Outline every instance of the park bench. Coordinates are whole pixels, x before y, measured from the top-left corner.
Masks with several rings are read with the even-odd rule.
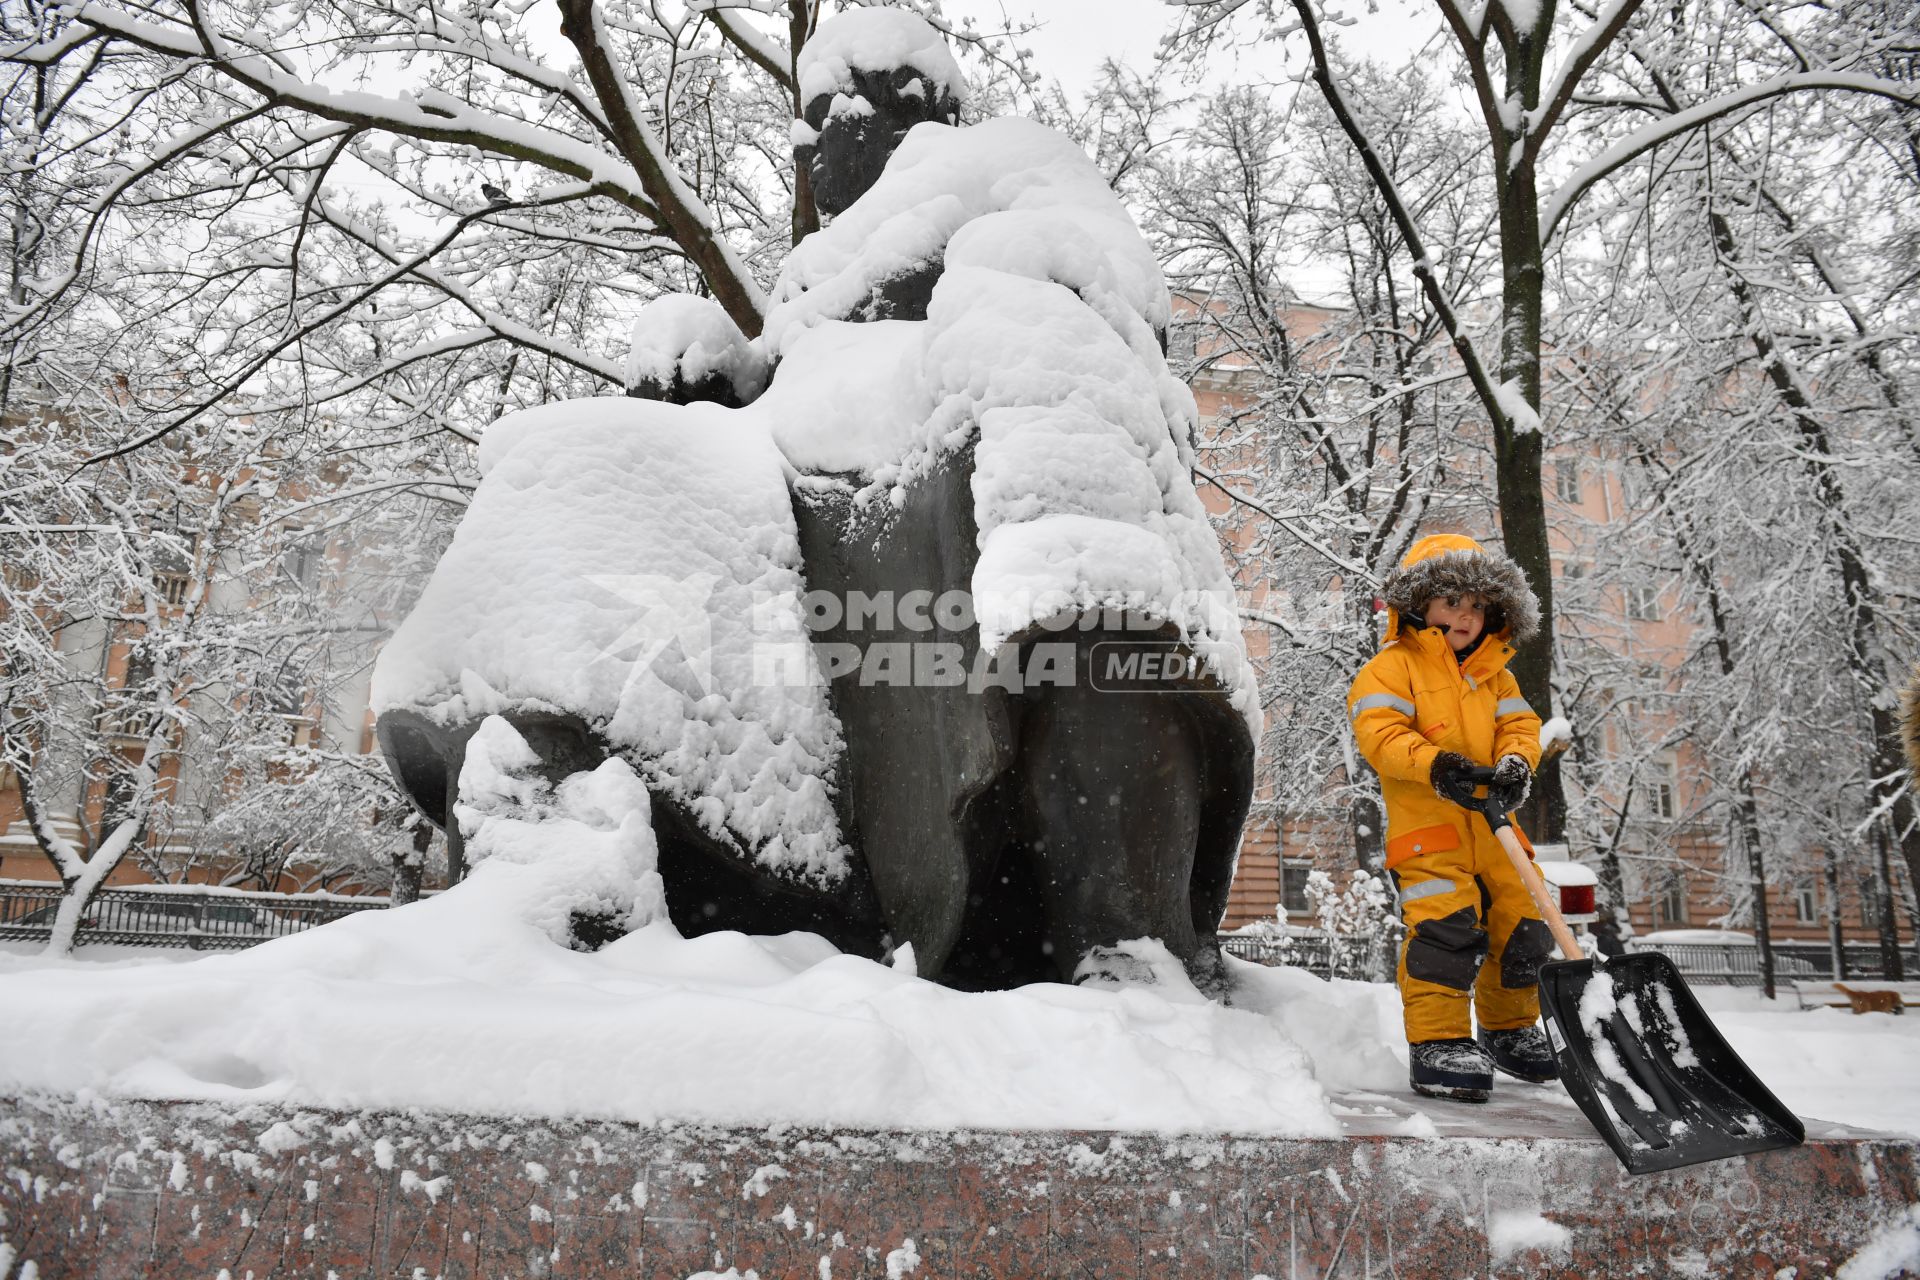
[[[1905,1007],[1920,1005],[1920,982],[1904,981],[1898,982],[1862,979],[1837,982],[1801,980],[1789,984],[1801,1009],[1824,1007],[1851,1007],[1858,1013],[1876,1011],[1903,1012]],[[1884,1004],[1887,994],[1895,997],[1892,1009],[1876,1010],[1874,1006]]]

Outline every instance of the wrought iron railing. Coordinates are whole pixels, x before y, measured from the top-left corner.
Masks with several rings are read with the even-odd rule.
[[[1776,982],[1843,980],[1847,977],[1877,979],[1886,977],[1881,950],[1875,942],[1846,942],[1842,947],[1844,974],[1835,974],[1834,953],[1828,943],[1778,941],[1772,945]],[[1745,942],[1634,943],[1634,950],[1656,951],[1669,957],[1685,978],[1697,982],[1755,986],[1761,981],[1758,946]],[[1920,977],[1920,965],[1916,965],[1912,946],[1903,949],[1903,970],[1906,977]]]
[[[151,888],[108,888],[95,892],[74,934],[76,944],[103,943],[185,947],[198,950],[239,949],[320,925],[344,916],[390,905],[386,897],[349,898],[327,894],[297,895],[158,885]],[[0,880],[0,940],[48,940],[64,894],[59,884]]]
[[[77,928],[76,944],[113,943],[200,949],[240,949],[363,911],[387,908],[388,898],[297,895],[178,886],[97,890]],[[1225,952],[1256,963],[1303,968],[1324,978],[1338,969],[1343,976],[1390,980],[1392,939],[1331,939],[1324,935],[1228,934],[1219,939]],[[1636,943],[1636,948],[1664,953],[1690,981],[1755,986],[1760,982],[1758,949],[1753,943]],[[57,883],[0,880],[0,940],[47,940],[65,893]],[[1773,945],[1777,982],[1835,980],[1833,949],[1824,943],[1782,942]],[[1843,946],[1845,977],[1885,978],[1880,948],[1872,942],[1848,942]],[[1920,966],[1910,946],[1903,954],[1906,977],[1920,977]]]
[[[1355,939],[1338,949],[1325,935],[1292,935],[1228,934],[1219,939],[1225,952],[1261,964],[1301,967],[1324,978],[1334,971],[1336,953],[1342,975],[1380,981],[1391,980],[1394,939],[1381,939],[1369,950],[1366,940]],[[1684,976],[1697,983],[1758,986],[1760,979],[1758,948],[1752,943],[1661,943],[1634,943],[1635,950],[1657,951],[1669,957]],[[1827,943],[1781,942],[1773,944],[1776,983],[1835,980],[1834,955]],[[1882,952],[1876,943],[1851,941],[1843,945],[1844,978],[1885,979]],[[1920,979],[1920,965],[1911,946],[1903,950],[1904,977]]]
[[[1368,981],[1391,981],[1398,938],[1385,935],[1333,938],[1323,934],[1227,934],[1220,937],[1222,950],[1239,958],[1266,965],[1301,968],[1324,978],[1334,975]]]

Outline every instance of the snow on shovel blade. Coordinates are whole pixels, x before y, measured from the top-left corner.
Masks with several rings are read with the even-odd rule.
[[[1639,1174],[1800,1144],[1805,1128],[1748,1069],[1703,1011],[1667,956],[1642,952],[1613,959],[1598,967],[1592,960],[1549,962],[1540,969],[1541,1000],[1565,1087],[1631,1174]]]

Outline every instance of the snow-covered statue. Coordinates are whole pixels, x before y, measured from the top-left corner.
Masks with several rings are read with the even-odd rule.
[[[507,416],[483,437],[480,491],[419,605],[380,658],[375,691],[382,748],[415,803],[444,824],[466,739],[489,713],[518,727],[554,782],[617,754],[648,784],[668,909],[682,931],[810,929],[870,955],[910,944],[919,972],[965,988],[1149,973],[1160,953],[1209,971],[1248,803],[1259,711],[1221,551],[1190,479],[1195,404],[1162,359],[1170,297],[1153,255],[1086,155],[1061,135],[1020,118],[954,127],[961,77],[937,32],[904,10],[858,9],[823,24],[799,62],[806,117],[793,136],[830,223],[790,255],[761,336],[749,344],[710,303],[663,299],[637,323],[627,397],[570,402]]]

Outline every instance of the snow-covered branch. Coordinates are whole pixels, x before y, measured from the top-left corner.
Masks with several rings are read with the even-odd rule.
[[[1551,242],[1571,207],[1598,183],[1648,151],[1710,123],[1773,99],[1804,92],[1833,91],[1864,94],[1884,98],[1910,108],[1920,107],[1920,95],[1908,84],[1859,73],[1819,71],[1779,76],[1703,101],[1658,121],[1644,125],[1574,170],[1543,204],[1540,221],[1543,242]]]

